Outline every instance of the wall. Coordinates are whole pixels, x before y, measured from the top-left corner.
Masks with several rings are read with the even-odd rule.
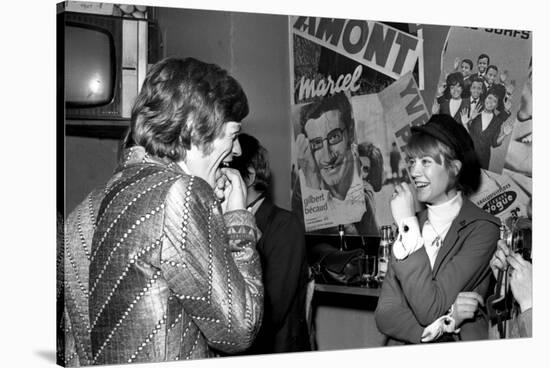
[[[275,203],[281,207],[290,209],[290,144],[291,140],[290,115],[290,95],[288,32],[288,18],[284,16],[240,14],[236,13],[233,18],[234,30],[234,61],[233,68],[235,76],[241,81],[248,95],[251,107],[251,112],[244,126],[245,131],[257,137],[269,152],[270,164],[273,174],[273,191]]]
[[[158,8],[158,20],[163,33],[166,56],[176,56],[183,57],[192,56],[207,62],[213,62],[228,70],[241,84],[249,99],[250,113],[243,123],[243,130],[257,137],[269,152],[271,168],[273,173],[273,194],[275,203],[284,208],[290,209],[290,108],[289,93],[290,87],[288,49],[288,20],[287,16],[275,15],[209,11],[169,8]]]
[[[264,145],[270,154],[273,177],[273,192],[275,203],[284,208],[290,209],[290,174],[289,170],[290,154],[289,97],[289,76],[287,18],[282,16],[180,9],[174,8],[158,8],[158,20],[163,35],[165,56],[195,57],[204,61],[215,63],[228,70],[242,85],[248,96],[250,105],[250,113],[243,125],[243,130],[256,136]],[[86,195],[89,191],[109,178],[115,168],[118,140],[68,136],[66,140],[66,213],[70,212]]]
[[[65,193],[66,207],[66,216],[78,205],[93,188],[106,182],[115,170],[118,147],[118,140],[114,139],[105,139],[82,137],[67,136],[65,139],[65,175],[66,189]]]

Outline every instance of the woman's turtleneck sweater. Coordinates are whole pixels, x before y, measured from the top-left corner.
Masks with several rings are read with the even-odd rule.
[[[404,219],[399,225],[400,235],[393,246],[393,250],[394,256],[398,259],[403,259],[415,251],[424,246],[429,257],[431,266],[433,267],[437,254],[446,235],[453,221],[459,213],[463,203],[462,193],[459,191],[453,198],[441,204],[435,205],[427,205],[428,217],[421,232],[417,217],[413,216]],[[409,230],[404,231],[405,227]]]

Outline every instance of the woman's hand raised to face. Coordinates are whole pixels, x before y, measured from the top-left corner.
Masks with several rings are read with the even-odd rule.
[[[220,191],[223,192],[222,209],[223,212],[231,211],[246,208],[247,187],[238,170],[229,168],[221,168],[220,170],[222,174],[218,180],[215,189],[216,194],[220,199]]]
[[[392,213],[395,223],[399,226],[404,219],[410,217],[415,216],[415,212],[414,197],[412,192],[409,186],[405,181],[401,183],[396,185],[390,203]]]

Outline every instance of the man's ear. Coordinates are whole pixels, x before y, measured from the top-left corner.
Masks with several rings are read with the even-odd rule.
[[[247,168],[248,173],[248,177],[245,181],[247,186],[248,187],[252,186],[255,182],[256,174],[256,170],[254,169],[255,168],[251,166]]]

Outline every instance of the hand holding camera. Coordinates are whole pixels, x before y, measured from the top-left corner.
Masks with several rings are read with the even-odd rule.
[[[530,262],[524,259],[521,253],[514,252],[509,248],[506,240],[499,240],[497,244],[497,250],[490,261],[490,265],[496,279],[499,271],[508,269],[510,288],[515,299],[518,303],[522,312],[532,307],[532,266]]]
[[[521,313],[532,307],[532,264],[524,259],[519,253],[512,253],[506,258],[509,265],[510,273],[510,287],[513,295],[520,307]]]

